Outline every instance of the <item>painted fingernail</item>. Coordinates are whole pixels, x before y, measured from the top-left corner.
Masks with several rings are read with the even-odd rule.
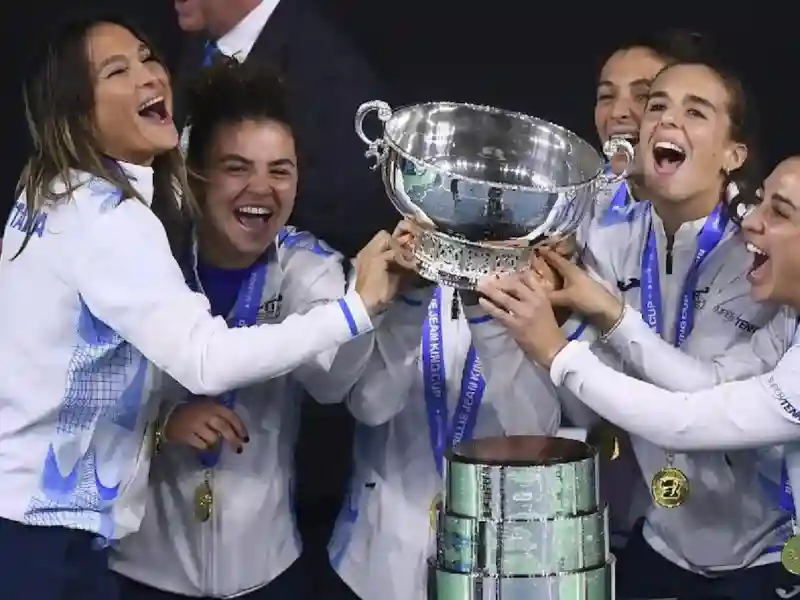
[[[243,440],[245,443],[249,443],[250,441],[250,440],[249,436],[245,436],[243,439]]]
[[[243,453],[243,449],[240,445],[240,447],[237,447],[236,452],[238,454],[239,454]]]

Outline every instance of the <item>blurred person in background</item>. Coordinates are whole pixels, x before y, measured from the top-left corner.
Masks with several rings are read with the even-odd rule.
[[[365,147],[355,134],[353,121],[357,108],[365,101],[387,98],[386,90],[367,59],[337,26],[320,13],[312,0],[188,0],[183,3],[199,9],[205,29],[204,35],[191,35],[177,75],[183,79],[189,78],[220,54],[242,61],[256,61],[274,69],[283,78],[287,91],[288,103],[294,116],[294,128],[303,161],[298,191],[298,204],[290,223],[323,239],[349,257],[354,256],[379,229],[393,229],[397,221],[396,211],[386,197],[379,177],[375,176],[364,157]],[[179,103],[178,122],[183,126],[184,116]]]
[[[200,5],[200,0],[174,0],[174,5],[178,20],[178,24],[181,30],[188,33],[195,33],[203,31],[205,27],[202,11]]]

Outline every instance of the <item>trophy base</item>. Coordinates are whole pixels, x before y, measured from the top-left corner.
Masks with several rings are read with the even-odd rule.
[[[429,281],[465,290],[475,290],[480,279],[496,272],[520,271],[527,267],[533,248],[527,245],[523,246],[502,245],[496,242],[474,242],[445,234],[437,231],[424,230],[418,234],[414,252],[415,258],[419,261],[418,274]]]
[[[534,577],[514,576],[510,577],[457,573],[433,566],[434,582],[428,600],[615,600],[614,569],[614,556],[607,563],[599,568],[585,570],[578,572],[566,572],[545,576]]]

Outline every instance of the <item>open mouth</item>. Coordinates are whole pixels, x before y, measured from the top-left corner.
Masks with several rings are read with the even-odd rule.
[[[757,282],[768,274],[768,265],[770,258],[768,254],[753,244],[748,242],[746,246],[747,250],[753,255],[753,259],[751,267],[748,273],[748,279],[752,282]]]
[[[622,139],[627,141],[634,146],[638,143],[639,139],[638,131],[628,131],[621,130],[610,132],[609,139]]]
[[[163,97],[157,97],[146,102],[139,108],[138,113],[140,117],[161,124],[171,122],[171,118]]]
[[[249,231],[257,232],[262,231],[268,224],[273,214],[271,210],[262,206],[245,206],[234,209],[234,216],[241,226]]]
[[[671,175],[675,173],[686,160],[686,151],[679,146],[671,142],[657,142],[653,148],[653,156],[657,174],[663,175]]]

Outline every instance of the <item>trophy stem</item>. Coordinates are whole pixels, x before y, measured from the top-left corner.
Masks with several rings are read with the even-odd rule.
[[[523,271],[528,266],[533,250],[530,245],[510,246],[489,242],[474,242],[437,231],[424,230],[417,237],[413,252],[414,256],[418,261],[418,274],[425,279],[464,290],[475,290],[480,278],[499,272]]]

